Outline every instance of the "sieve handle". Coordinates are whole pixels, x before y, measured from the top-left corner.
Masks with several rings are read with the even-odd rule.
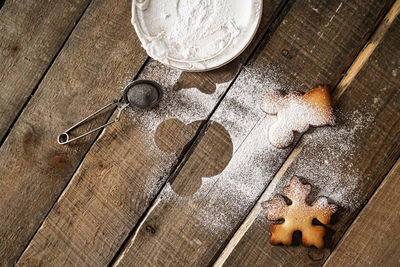
[[[121,113],[129,104],[125,103],[122,103],[117,100],[113,100],[112,102],[101,108],[85,118],[74,125],[61,134],[57,137],[57,143],[63,145],[72,142],[88,135],[106,127],[114,123],[119,121]],[[113,105],[115,105],[118,107],[118,111],[117,115],[115,119],[87,132],[71,139],[70,138],[69,134],[70,132],[83,124],[88,121],[99,113]]]

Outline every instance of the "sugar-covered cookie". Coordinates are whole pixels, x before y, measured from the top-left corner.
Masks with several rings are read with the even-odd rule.
[[[326,85],[321,85],[303,94],[294,91],[285,96],[277,94],[270,94],[266,96],[260,104],[261,109],[265,112],[269,114],[277,115],[277,121],[273,123],[269,130],[269,139],[272,145],[278,148],[283,148],[288,146],[293,142],[294,136],[294,131],[302,133],[308,130],[309,126],[313,126],[334,125],[334,118],[332,104],[329,91],[329,87]]]
[[[320,197],[310,206],[306,203],[306,199],[312,189],[310,185],[301,183],[298,177],[294,176],[291,180],[289,185],[283,189],[283,194],[292,201],[291,205],[288,205],[282,195],[276,195],[272,200],[261,203],[262,207],[267,210],[267,216],[268,220],[275,221],[283,219],[285,221],[281,224],[274,224],[270,225],[269,230],[271,234],[270,243],[274,245],[278,244],[291,245],[292,241],[293,232],[298,231],[302,231],[302,244],[305,246],[311,246],[313,245],[318,248],[323,248],[324,244],[325,226],[312,224],[313,219],[316,219],[323,224],[329,224],[331,216],[336,211],[337,206],[333,204],[328,204],[328,200],[324,197]]]

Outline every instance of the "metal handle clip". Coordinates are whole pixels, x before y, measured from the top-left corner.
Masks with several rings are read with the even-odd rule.
[[[87,117],[77,123],[68,129],[63,133],[62,133],[57,137],[57,141],[58,143],[63,145],[74,141],[86,136],[114,123],[119,121],[121,113],[129,104],[120,102],[117,100],[113,100],[112,102],[101,108]],[[112,121],[110,121],[106,123],[79,136],[70,139],[69,133],[76,128],[80,126],[86,122],[99,113],[113,105],[116,105],[118,108],[118,112],[116,118]]]

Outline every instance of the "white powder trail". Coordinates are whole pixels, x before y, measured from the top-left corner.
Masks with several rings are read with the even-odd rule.
[[[230,134],[234,147],[234,155],[227,167],[221,174],[210,178],[204,178],[200,190],[190,197],[181,197],[172,190],[169,184],[164,188],[161,194],[162,201],[167,201],[171,204],[193,209],[190,216],[207,228],[217,231],[229,231],[253,203],[279,168],[290,149],[278,149],[272,146],[268,140],[268,129],[276,120],[275,116],[266,115],[259,107],[259,101],[268,93],[283,91],[287,93],[292,90],[279,75],[279,71],[273,68],[261,71],[253,68],[245,68],[211,119],[223,125]],[[339,122],[337,126],[313,128],[306,133],[307,143],[304,149],[288,170],[283,181],[275,188],[275,193],[281,193],[282,187],[287,185],[292,174],[304,177],[313,187],[318,195],[327,196],[332,202],[349,209],[355,208],[358,202],[357,187],[362,175],[340,155],[352,158],[357,139],[357,134],[371,118],[357,111],[352,114],[339,113]],[[209,95],[201,92],[195,88],[176,91],[171,90],[181,74],[181,71],[164,67],[152,59],[139,78],[152,79],[165,87],[163,100],[158,108],[148,111],[131,110],[131,119],[149,135],[149,140],[153,140],[156,127],[163,121],[174,117],[187,124],[196,120],[205,119],[217,102],[219,97],[226,89],[230,82],[217,85],[216,93]],[[175,160],[174,155],[163,155],[154,144],[149,146],[171,164],[167,166],[160,183],[166,179]],[[157,192],[161,184],[148,184],[152,196]],[[300,158],[312,154],[315,159],[312,163],[304,162]]]

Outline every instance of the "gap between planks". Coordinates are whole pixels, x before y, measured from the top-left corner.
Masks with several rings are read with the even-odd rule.
[[[399,156],[393,165],[384,176],[385,178],[380,182],[372,193],[371,196],[357,216],[355,217],[354,222],[348,226],[341,237],[337,242],[335,246],[330,254],[325,260],[321,266],[324,267],[335,264],[336,266],[334,259],[337,259],[340,254],[340,247],[345,245],[346,240],[350,241],[349,238],[352,234],[352,229],[357,228],[361,222],[361,221],[365,220],[365,215],[372,210],[375,205],[376,207],[378,202],[383,202],[382,200],[384,193],[393,193],[397,190],[392,188],[393,192],[390,192],[388,187],[395,178],[396,174],[400,169],[400,158]],[[383,249],[387,249],[387,247],[383,246],[382,247],[380,243],[375,243]],[[386,220],[382,225],[388,227]],[[373,229],[373,231],[377,231],[375,228],[370,226],[369,229]],[[347,254],[346,257],[351,257],[351,254]],[[387,243],[392,242],[392,240],[388,240]],[[385,258],[384,254],[380,257]],[[374,250],[370,247],[370,251]],[[395,194],[391,196],[394,198]],[[357,263],[361,265],[364,263]],[[361,256],[364,253],[360,253]],[[354,261],[358,261],[355,258]],[[371,262],[368,263],[371,264]]]
[[[129,235],[115,255],[114,257],[108,266],[118,266],[120,262],[123,258],[128,250],[125,248],[127,247],[129,243],[128,241],[133,240],[135,239],[138,233],[138,231],[146,221],[147,217],[151,214],[152,210],[155,209],[161,200],[157,198],[157,194],[154,199],[155,201],[156,202],[149,205],[150,209],[144,213],[144,215],[142,219],[138,221],[137,225],[137,229],[136,226],[133,228],[137,230],[133,232],[132,240],[130,237],[132,235]]]
[[[336,87],[332,96],[333,104],[335,104],[348,87],[365,64],[375,49],[383,38],[400,11],[400,0],[397,0],[381,22],[368,42],[360,52]],[[266,189],[261,195],[242,224],[238,229],[215,262],[213,266],[222,266],[244,235],[256,219],[262,210],[261,206],[261,202],[268,200],[279,182],[296,157],[302,150],[305,143],[300,141],[300,139],[294,150],[291,153],[281,167]]]

